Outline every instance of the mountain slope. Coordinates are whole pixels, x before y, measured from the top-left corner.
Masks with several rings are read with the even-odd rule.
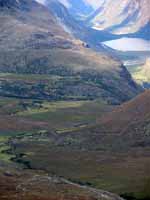
[[[68,0],[64,1],[63,0],[59,0],[59,2],[60,2],[66,6],[69,10],[69,12],[73,14],[73,16],[74,16],[79,19],[83,19],[90,14],[93,10],[92,4],[89,4],[91,3],[84,1],[86,0],[81,0],[77,2],[77,1],[72,0]]]
[[[73,15],[73,13],[70,13],[66,7],[58,0],[48,0],[44,2],[46,3],[45,4],[53,14],[54,14],[66,31],[73,35],[77,38],[79,38],[87,43],[90,47],[94,47],[97,46],[98,48],[98,50],[105,51],[106,51],[100,44],[100,42],[118,38],[119,37],[105,31],[98,31],[86,26],[86,25],[83,21],[76,19]]]
[[[80,148],[90,150],[102,150],[106,151],[111,150],[111,151],[120,152],[129,150],[133,150],[137,148],[148,148],[150,143],[149,129],[150,123],[150,91],[148,90],[134,99],[117,107],[111,112],[107,113],[99,119],[97,119],[96,125],[91,127],[81,128],[80,130],[74,131],[67,133],[62,134],[59,139],[59,141],[55,141],[55,145],[61,145],[67,143],[68,136],[72,142],[70,143],[70,147],[76,149]]]
[[[116,108],[111,112],[107,114],[106,114],[101,118],[97,120],[97,124],[95,127],[87,129],[86,138],[88,133],[89,138],[91,137],[89,133],[92,133],[93,141],[97,145],[107,149],[113,149],[118,152],[125,150],[125,151],[128,149],[133,150],[137,148],[149,148],[150,140],[149,132],[150,120],[149,121],[150,113],[150,91],[148,90],[134,99]],[[91,139],[90,142],[92,141]]]
[[[1,47],[7,50],[18,48],[30,48],[30,42],[33,47],[34,48],[39,45],[47,47],[51,47],[51,41],[55,41],[56,45],[58,40],[60,46],[64,39],[66,42],[68,37],[69,39],[69,36],[58,24],[54,16],[49,12],[41,5],[32,0],[22,1],[24,0],[19,1],[15,4],[13,0],[13,3],[1,0],[1,2],[2,6],[0,7],[1,11],[1,16],[0,14],[1,20],[1,27],[0,31],[1,35],[1,39],[0,43]],[[45,42],[50,43],[46,45]],[[39,15],[36,15],[38,11]]]
[[[150,87],[150,59],[147,59],[144,65],[143,65],[136,67],[136,68],[132,73],[133,78],[135,79],[137,83],[141,84],[143,87],[148,88]]]
[[[150,22],[149,22],[145,25],[141,27],[143,28],[140,28],[137,32],[129,34],[127,35],[130,37],[142,38],[148,40],[150,40]]]
[[[149,111],[150,105],[150,92],[148,89],[147,91],[140,95],[136,98],[122,105],[116,109],[111,113],[107,114],[99,120],[99,125],[95,128],[96,132],[100,134],[104,131],[105,135],[103,139],[103,142],[108,145],[110,145],[109,143],[110,139],[112,143],[110,148],[118,148],[122,149],[149,148],[150,141],[149,130],[150,122],[149,117],[150,109]],[[118,146],[115,145],[118,144]]]
[[[142,89],[134,83],[126,69],[119,61],[115,60],[108,56],[103,54],[97,53],[84,46],[83,42],[75,39],[64,30],[52,13],[43,6],[34,1],[30,0],[25,1],[21,0],[17,1],[17,5],[11,4],[3,4],[0,8],[0,21],[1,25],[0,30],[0,49],[3,49],[0,54],[0,73],[8,73],[24,74],[24,79],[20,79],[19,76],[13,79],[7,74],[4,79],[2,74],[0,94],[6,96],[10,96],[30,98],[32,97],[42,99],[91,99],[99,98],[100,97],[110,102],[117,103],[128,100],[138,94]],[[46,79],[41,77],[30,79],[28,74],[40,74],[47,75]]]

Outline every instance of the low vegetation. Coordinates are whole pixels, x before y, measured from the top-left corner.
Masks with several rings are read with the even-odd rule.
[[[149,177],[147,174],[150,165],[149,154],[149,150],[147,146],[136,146],[131,150],[127,149],[128,144],[125,149],[122,141],[124,141],[127,145],[126,140],[113,139],[113,135],[102,141],[100,137],[94,133],[99,130],[97,124],[95,130],[95,124],[99,122],[103,114],[114,109],[113,107],[100,100],[94,101],[63,101],[53,102],[30,99],[20,99],[4,97],[0,99],[0,105],[1,109],[0,113],[5,120],[5,124],[3,122],[0,126],[1,131],[0,138],[1,147],[0,152],[0,157],[1,161],[9,163],[17,162],[20,165],[37,171],[40,170],[66,178],[73,182],[91,186],[117,193],[120,195],[134,198],[140,200],[149,197],[148,186]],[[119,116],[118,111],[122,112],[119,107],[116,111],[112,113],[116,114],[115,120]],[[117,149],[109,145],[109,141],[116,147],[118,143]],[[19,117],[19,127],[15,119]],[[128,104],[127,104],[124,108],[128,108]],[[132,101],[131,104],[136,105]],[[8,121],[9,125],[5,125]]]

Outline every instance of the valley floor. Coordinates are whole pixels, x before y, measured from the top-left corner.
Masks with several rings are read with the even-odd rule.
[[[77,199],[82,200],[86,199],[91,200],[98,199],[102,200],[109,199],[119,199],[118,195],[106,197],[107,193],[103,195],[89,190],[89,187],[106,190],[121,195],[127,199],[149,199],[150,195],[149,191],[150,179],[149,173],[150,165],[150,155],[148,147],[137,147],[130,149],[126,149],[121,152],[115,151],[111,151],[111,147],[97,146],[93,150],[88,147],[83,147],[80,143],[84,138],[80,136],[74,138],[71,134],[77,134],[88,129],[96,124],[103,114],[111,111],[113,107],[99,100],[95,101],[60,101],[56,102],[40,101],[32,99],[24,99],[20,100],[15,98],[1,97],[0,104],[0,158],[0,174],[1,178],[0,185],[0,199],[10,199],[19,200],[21,194],[21,200],[27,199],[52,200],[58,199],[71,200]],[[58,179],[55,177],[64,177],[68,182]],[[76,187],[85,185],[85,187]],[[87,138],[89,137],[87,131]],[[56,178],[50,178],[51,176]],[[69,184],[73,182],[75,184]],[[10,191],[8,194],[6,191]]]

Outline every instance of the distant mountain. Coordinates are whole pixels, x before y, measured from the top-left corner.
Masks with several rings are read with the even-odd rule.
[[[90,21],[91,24],[92,22],[93,27],[97,29],[106,29],[112,32],[119,34],[124,34],[133,33],[138,31],[147,24],[150,20],[149,7],[150,9],[149,0],[125,0],[123,4],[121,0],[115,0],[113,1],[109,0],[105,0],[101,6],[102,7],[98,8],[99,11],[95,10],[96,14]],[[111,17],[110,19],[110,15],[111,13]]]
[[[150,8],[149,0],[124,0],[123,4],[121,0],[102,0],[100,1],[84,1],[84,4],[82,4],[82,8],[85,7],[79,11],[86,10],[88,13],[85,15],[83,12],[83,17],[80,12],[81,17],[79,16],[78,15],[78,20],[80,17],[80,20],[84,20],[87,26],[94,28],[92,29],[101,30],[105,30],[112,33],[117,34],[131,34],[135,33],[139,37],[146,38],[150,39],[150,38],[147,34],[150,30],[150,26],[149,24],[150,20],[150,16],[149,12]],[[69,12],[75,14],[74,16],[75,16],[79,13],[75,10],[77,5],[73,5],[72,1],[68,1],[69,3],[68,8]],[[91,7],[90,11],[86,9],[87,7]],[[72,11],[72,7],[73,7],[75,11]],[[145,33],[144,35],[143,33],[143,28]],[[80,4],[83,1],[79,1]]]

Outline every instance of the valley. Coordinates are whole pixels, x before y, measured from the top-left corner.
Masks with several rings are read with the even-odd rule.
[[[81,0],[77,2],[73,0],[37,0],[0,0],[0,200],[150,200],[150,194],[150,71],[149,18],[149,1],[127,0],[123,3],[119,0],[112,1],[108,0]]]

